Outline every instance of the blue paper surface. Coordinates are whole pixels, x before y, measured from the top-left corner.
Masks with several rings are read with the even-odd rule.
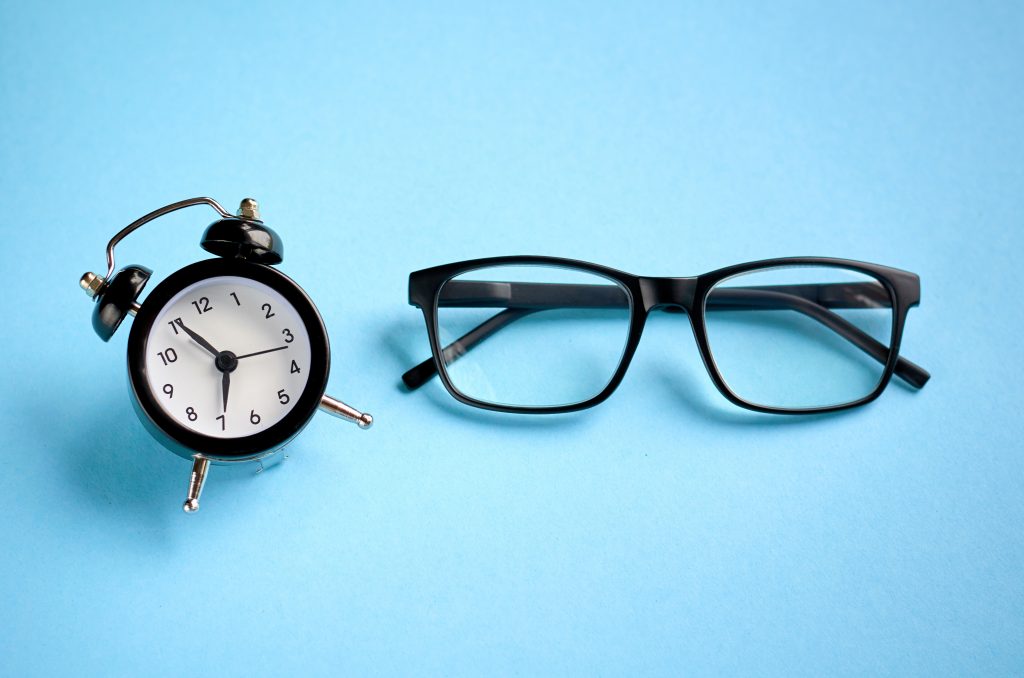
[[[1024,11],[1019,3],[759,3],[291,4],[4,3],[0,8],[0,217],[5,246],[0,431],[5,467],[0,477],[0,675],[1018,675],[1024,672],[1024,491],[1021,359],[1024,217]],[[435,264],[503,253],[576,257],[646,275],[687,275],[766,256],[823,255],[869,260],[920,273],[923,304],[909,318],[902,352],[934,375],[920,393],[895,382],[875,404],[838,416],[785,419],[738,410],[713,390],[684,316],[654,316],[623,385],[607,403],[579,414],[541,418],[493,414],[459,405],[435,381],[414,394],[400,389],[399,375],[428,355],[423,316],[406,304],[408,272]],[[127,325],[106,345],[93,334],[79,275],[104,269],[103,247],[114,232],[152,208],[200,194],[230,205],[252,195],[286,243],[283,269],[317,301],[332,338],[331,394],[373,413],[378,423],[366,432],[320,414],[288,450],[289,460],[257,477],[229,478],[213,469],[198,516],[181,514],[189,468],[150,439],[129,405],[125,365]],[[192,209],[148,226],[118,248],[118,263],[151,266],[158,279],[203,256],[197,240],[214,213]]]

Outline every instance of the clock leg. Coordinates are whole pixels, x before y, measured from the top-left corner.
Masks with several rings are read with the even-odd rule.
[[[319,408],[323,411],[336,417],[355,423],[362,429],[367,429],[371,427],[373,423],[373,417],[368,413],[361,412],[332,397],[325,394],[322,398]]]
[[[209,465],[209,460],[201,457],[195,457],[189,483],[187,498],[183,505],[183,510],[187,513],[193,513],[199,510],[199,499],[204,486]]]

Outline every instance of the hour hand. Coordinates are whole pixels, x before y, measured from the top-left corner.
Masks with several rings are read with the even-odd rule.
[[[184,325],[183,321],[180,318],[175,321],[194,341],[214,356],[218,355],[219,351],[215,348],[205,339]]]
[[[222,378],[223,407],[225,415],[226,413],[226,409],[228,401],[229,390],[230,384],[230,371],[224,371]]]

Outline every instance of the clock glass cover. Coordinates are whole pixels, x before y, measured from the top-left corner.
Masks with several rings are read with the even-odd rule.
[[[259,281],[237,276],[217,276],[196,282],[179,291],[159,312],[148,333],[144,360],[147,385],[159,407],[178,424],[199,434],[217,438],[236,438],[258,434],[279,422],[292,408],[304,390],[309,376],[311,345],[309,334],[295,308],[280,293]]]

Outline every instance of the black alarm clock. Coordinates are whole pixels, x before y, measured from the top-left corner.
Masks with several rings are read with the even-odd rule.
[[[107,276],[86,273],[79,282],[95,303],[92,320],[96,333],[107,342],[128,315],[134,316],[126,350],[131,400],[142,423],[163,446],[193,463],[184,511],[196,512],[210,463],[231,464],[265,460],[275,454],[306,426],[318,408],[369,429],[373,418],[325,394],[330,368],[329,337],[316,306],[296,282],[273,267],[284,259],[281,237],[261,221],[256,200],[244,199],[236,215],[231,215],[211,198],[196,198],[174,203],[150,213],[118,232],[107,245]],[[139,298],[153,272],[141,266],[127,266],[114,274],[114,248],[123,238],[147,222],[179,209],[202,204],[210,205],[222,217],[207,228],[199,244],[216,258],[199,261],[169,275],[140,302]]]

